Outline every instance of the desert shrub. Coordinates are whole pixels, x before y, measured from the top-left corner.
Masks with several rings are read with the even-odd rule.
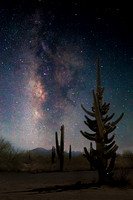
[[[115,169],[121,168],[123,164],[123,158],[121,154],[117,154],[116,156],[115,165]]]
[[[84,154],[80,154],[78,155],[73,155],[71,160],[69,160],[68,155],[65,157],[65,161],[64,170],[69,171],[75,171],[90,170],[90,165],[86,158],[82,155]]]
[[[128,169],[129,168],[133,168],[133,154],[130,150],[126,150],[122,152],[124,153],[122,155],[124,159],[127,164]]]
[[[36,172],[41,172],[52,171],[52,165],[50,156],[35,155],[33,155],[31,159],[30,168],[28,170],[29,172],[38,173]]]
[[[133,153],[130,151],[126,151],[128,150],[125,151],[121,154],[117,154],[116,158],[115,167],[116,169],[121,168],[133,168]]]
[[[120,168],[116,170],[115,171],[115,172],[112,182],[111,181],[112,186],[119,187],[124,187],[130,185],[129,173],[129,169],[125,168],[121,168],[123,167]]]
[[[25,151],[22,151],[18,149],[16,151],[14,148],[10,143],[10,142],[5,140],[5,139],[1,137],[0,140],[0,171],[21,171],[25,158],[26,154]]]
[[[14,150],[9,142],[5,140],[5,139],[1,137],[0,140],[0,170],[8,170],[10,160],[12,160],[14,155]]]
[[[11,146],[10,142],[6,141],[3,137],[0,137],[0,153],[3,152],[9,152],[13,151],[12,144]]]

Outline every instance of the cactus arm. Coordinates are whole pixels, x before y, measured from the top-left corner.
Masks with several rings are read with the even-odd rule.
[[[109,108],[110,107],[104,107],[106,108],[102,108],[101,113],[103,115],[104,115],[108,112]]]
[[[96,132],[97,131],[97,127],[92,125],[85,121],[84,122],[92,131]]]
[[[116,126],[112,127],[112,125],[110,128],[106,129],[106,134],[108,134],[115,130]]]
[[[113,140],[115,136],[115,134],[114,134],[109,138],[105,138],[105,143],[108,144],[113,141]]]
[[[101,97],[103,95],[104,91],[104,87],[102,87],[100,93]]]
[[[110,102],[109,104],[104,103],[101,108],[101,114],[104,115],[108,112],[110,106]]]
[[[107,169],[107,174],[110,174],[111,172],[114,168],[116,156],[116,154],[115,152],[112,156],[109,166]]]
[[[95,120],[93,120],[89,119],[85,114],[85,117],[88,123],[89,123],[95,126],[97,125],[97,121]]]
[[[98,125],[99,131],[101,138],[104,138],[104,133],[103,124],[101,119],[100,110],[99,112],[99,107],[96,95],[95,94],[94,89],[93,91],[94,104],[95,108],[95,117],[97,121]]]
[[[91,112],[85,109],[83,105],[81,104],[82,109],[89,115],[93,117],[94,117],[94,113]]]
[[[85,157],[89,160],[87,161],[90,161],[90,155],[86,147],[84,147],[84,149],[85,155],[84,153]]]
[[[56,146],[57,155],[59,156],[60,154],[60,149],[58,139],[58,133],[56,131],[55,134]]]
[[[90,140],[95,141],[96,141],[96,134],[90,134],[86,132],[80,131],[83,136]]]
[[[110,107],[110,103],[106,104],[106,102],[105,102],[102,107],[104,109],[106,109]]]
[[[89,161],[90,165],[90,169],[93,170],[95,169],[95,155],[94,155],[96,151],[96,149],[95,151],[92,147],[92,143],[90,143],[90,154],[88,151],[86,147],[84,147],[84,150],[85,154],[83,154],[87,159]]]
[[[122,113],[119,118],[115,121],[110,124],[113,126],[115,126],[122,118],[124,114],[125,113]]]
[[[105,157],[109,159],[110,158],[111,158],[114,153],[116,153],[117,148],[118,150],[118,145],[115,145],[115,146],[106,153],[105,152]]]
[[[102,119],[105,124],[108,120],[108,115],[106,115],[106,116],[102,118]]]
[[[103,120],[105,123],[111,119],[112,119],[115,114],[114,112],[113,114],[109,116],[107,115]]]
[[[104,111],[108,111],[110,107],[110,104],[111,103],[107,104],[102,108]]]
[[[115,114],[114,112],[113,114],[109,116],[107,121],[108,121],[113,118],[113,117]]]
[[[93,120],[89,119],[85,114],[85,117],[87,121],[84,121],[84,122],[92,131],[96,132],[97,130],[97,124],[96,120]]]
[[[65,152],[64,151],[64,125],[62,125],[61,128],[61,138],[60,143],[61,153]]]
[[[96,133],[92,133],[92,134],[85,131],[84,132],[84,133],[90,135],[91,136],[95,136],[96,138]]]
[[[112,143],[107,146],[106,144],[105,151],[107,151],[113,147],[115,143],[115,141],[112,142]]]

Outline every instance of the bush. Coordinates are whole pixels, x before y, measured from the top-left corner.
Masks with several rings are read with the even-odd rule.
[[[10,143],[11,142],[6,141],[5,139],[1,137],[0,140],[0,171],[21,171],[25,158],[26,155],[24,151],[17,150],[16,151],[13,147]]]
[[[113,178],[113,181],[111,183],[112,186],[117,187],[123,187],[127,186],[131,184],[129,178],[129,169],[123,168],[121,168],[117,170],[116,169],[115,174]]]
[[[133,153],[130,151],[124,151],[123,154],[117,154],[116,158],[115,167],[115,168],[119,169],[117,168],[133,168]]]

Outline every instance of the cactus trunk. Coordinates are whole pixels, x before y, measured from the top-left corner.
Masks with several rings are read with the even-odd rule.
[[[55,155],[56,155],[55,151],[55,147],[53,145],[52,148],[52,163],[54,163],[55,159]]]
[[[60,161],[60,171],[63,171],[64,163],[64,125],[62,125],[61,128],[61,133],[60,144],[59,146],[58,138],[58,134],[56,131],[55,135],[56,145],[56,150],[58,157]]]
[[[71,144],[69,147],[69,159],[70,161],[72,157],[71,148]]]
[[[99,177],[99,182],[103,182],[105,178],[106,174],[107,163],[107,159],[103,156],[105,145],[104,147],[104,143],[96,143],[97,157],[97,162],[96,160],[97,163],[96,164]]]

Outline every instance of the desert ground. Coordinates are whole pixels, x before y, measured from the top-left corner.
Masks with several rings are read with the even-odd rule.
[[[128,170],[128,177],[130,180],[130,184],[123,187],[117,187],[106,185],[98,186],[93,184],[98,178],[97,171],[88,171],[54,172],[37,173],[15,172],[0,172],[0,200],[57,200],[81,200],[91,199],[95,200],[104,199],[113,200],[117,199],[124,200],[133,200],[133,170]]]

